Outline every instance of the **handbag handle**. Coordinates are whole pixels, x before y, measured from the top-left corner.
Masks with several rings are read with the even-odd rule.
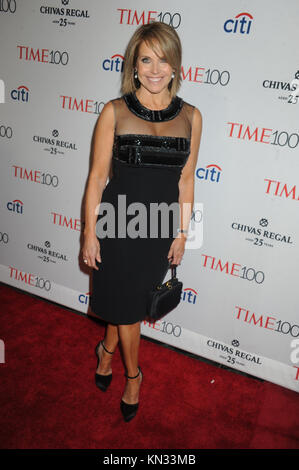
[[[163,280],[169,268],[171,268],[171,279],[176,278],[176,271],[177,265],[173,264],[172,263],[169,259],[169,262],[165,273],[163,278]]]
[[[176,278],[176,269],[177,265],[171,265],[171,275],[172,279],[175,278]]]
[[[165,272],[163,276],[159,285],[161,286],[162,284],[162,282],[166,275],[169,268],[171,267],[171,271],[172,271],[171,275],[171,279],[177,278],[176,277],[176,269],[177,265],[171,263],[170,259],[169,262]]]

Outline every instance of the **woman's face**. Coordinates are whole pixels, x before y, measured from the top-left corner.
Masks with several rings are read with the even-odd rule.
[[[139,47],[138,55],[136,63],[138,78],[142,86],[150,92],[156,94],[160,93],[166,89],[172,78],[173,69],[167,62],[161,50],[157,45],[156,49],[159,55],[158,55],[143,41]]]

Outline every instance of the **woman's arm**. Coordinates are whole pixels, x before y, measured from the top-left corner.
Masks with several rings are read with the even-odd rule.
[[[96,269],[98,269],[95,263],[95,258],[101,263],[100,252],[100,246],[96,234],[97,208],[101,201],[103,191],[106,185],[111,163],[115,121],[114,116],[114,111],[112,102],[108,102],[103,109],[96,125],[94,140],[94,147],[92,159],[92,163],[88,179],[85,197],[85,213],[84,242],[82,252],[83,258],[88,260],[87,265]]]
[[[181,224],[180,228],[184,230],[188,230],[194,203],[194,178],[198,156],[202,130],[202,117],[200,112],[196,107],[194,110],[192,127],[191,146],[190,153],[187,162],[182,171],[179,183],[179,198],[181,217]]]
[[[191,142],[190,153],[187,162],[182,171],[179,182],[179,193],[180,215],[180,229],[184,230],[188,230],[193,208],[194,200],[194,179],[202,131],[202,116],[199,110],[195,107],[193,114]],[[172,264],[180,264],[185,248],[185,244],[187,237],[181,232],[175,239],[172,244],[168,254],[168,259],[172,258]]]

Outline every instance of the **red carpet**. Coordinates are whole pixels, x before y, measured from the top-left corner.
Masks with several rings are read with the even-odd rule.
[[[113,365],[113,380],[106,394],[97,389],[94,383],[94,374],[96,366],[94,347],[104,333],[104,327],[90,318],[76,313],[4,285],[0,285],[1,305],[2,309],[0,338],[5,341],[5,364],[0,364],[1,383],[0,410],[0,446],[4,449],[214,449],[299,449],[299,401],[297,393],[270,383],[256,380],[186,356],[145,339],[140,340],[140,364],[144,374],[140,395],[140,404],[137,416],[129,424],[123,421],[119,405],[125,382],[124,372],[119,350],[115,353]]]

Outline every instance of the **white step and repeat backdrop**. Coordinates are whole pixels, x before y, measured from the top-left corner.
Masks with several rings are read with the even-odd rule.
[[[1,172],[0,281],[83,312],[87,312],[91,288],[90,273],[81,263],[79,254],[83,221],[82,200],[88,175],[92,136],[97,118],[105,102],[120,95],[120,82],[124,51],[130,37],[138,25],[154,20],[170,23],[180,35],[183,46],[183,85],[178,95],[199,108],[203,116],[203,133],[195,179],[195,208],[191,222],[203,228],[203,245],[196,249],[187,248],[178,275],[184,284],[182,301],[176,310],[154,324],[142,323],[142,331],[145,335],[299,392],[299,290],[298,286],[299,236],[299,106],[296,91],[299,68],[297,49],[299,10],[298,0],[289,0],[286,5],[279,1],[163,0],[109,0],[0,0],[0,118]]]

